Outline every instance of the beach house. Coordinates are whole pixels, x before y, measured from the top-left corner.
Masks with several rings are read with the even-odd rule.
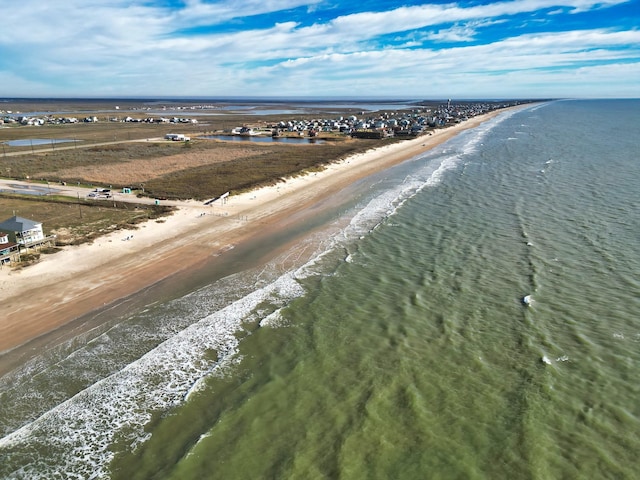
[[[8,241],[18,244],[20,250],[24,250],[35,247],[39,247],[45,244],[51,245],[52,242],[55,241],[55,235],[45,236],[42,227],[42,223],[18,216],[14,216],[0,223],[0,231],[7,232]]]
[[[0,231],[0,266],[11,262],[12,261],[20,261],[19,250],[19,245],[16,243],[9,240],[9,234],[5,232]]]

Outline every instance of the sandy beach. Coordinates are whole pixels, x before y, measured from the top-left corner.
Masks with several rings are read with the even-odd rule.
[[[43,256],[39,263],[20,270],[0,269],[0,293],[3,298],[3,316],[0,322],[0,357],[33,339],[53,331],[79,317],[127,296],[181,271],[194,268],[213,255],[220,254],[260,231],[276,224],[278,220],[305,209],[357,180],[392,166],[432,148],[464,130],[472,128],[505,110],[498,110],[437,131],[432,134],[370,150],[329,165],[324,171],[288,179],[285,183],[230,197],[224,206],[219,202],[207,207],[200,202],[181,202],[176,212],[161,221],[149,221],[132,230],[115,232],[84,245],[65,247],[59,253]]]

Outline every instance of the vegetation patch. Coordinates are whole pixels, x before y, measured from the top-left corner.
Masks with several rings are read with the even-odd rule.
[[[321,145],[297,145],[293,146],[271,145],[255,149],[255,155],[178,170],[145,182],[145,194],[165,198],[205,200],[219,196],[227,192],[237,193],[261,186],[277,184],[287,177],[293,176],[309,171],[321,170],[329,163],[383,144],[379,141],[369,140],[329,143]]]
[[[208,148],[203,148],[197,145],[191,150],[171,148],[161,148],[162,155],[144,155],[133,145],[129,144],[126,148],[128,152],[126,156],[116,155],[112,158],[106,158],[102,155],[94,160],[84,159],[81,163],[80,159],[73,165],[64,168],[60,166],[69,162],[60,162],[55,169],[50,165],[51,170],[31,171],[32,178],[40,178],[71,182],[75,183],[79,181],[84,184],[111,185],[115,187],[136,186],[171,173],[191,168],[215,164],[268,153],[268,149],[261,148],[239,147],[227,144],[218,145]],[[151,149],[149,153],[158,153],[157,149]]]

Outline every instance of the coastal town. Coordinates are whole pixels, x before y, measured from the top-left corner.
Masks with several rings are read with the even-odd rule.
[[[640,159],[640,0],[365,1],[327,0],[3,0],[0,66],[0,480],[465,480],[640,480]]]
[[[435,107],[419,107],[397,112],[378,112],[374,113],[362,112],[358,115],[342,116],[335,119],[320,119],[289,121],[282,121],[268,126],[276,136],[282,132],[291,133],[297,133],[314,137],[323,132],[338,132],[358,138],[381,138],[397,136],[415,136],[423,134],[430,129],[443,128],[449,125],[459,123],[479,115],[485,114],[495,110],[520,104],[522,102],[488,103],[452,103],[450,99],[446,104]]]
[[[381,138],[393,136],[413,136],[422,134],[430,129],[441,128],[499,109],[526,103],[528,101],[480,102],[453,102],[449,100],[443,103],[427,102],[423,104],[409,105],[404,109],[393,111],[360,111],[356,114],[321,117],[310,115],[306,118],[271,120],[263,120],[261,115],[255,114],[255,121],[250,125],[237,126],[226,131],[218,132],[251,136],[265,134],[271,134],[275,136],[292,134],[313,137],[324,134],[337,133],[362,138]],[[169,109],[179,111],[183,116],[166,116],[167,106],[143,109],[139,107],[131,107],[129,113],[124,113],[120,106],[114,106],[112,111],[107,112],[101,117],[95,114],[83,117],[48,114],[38,115],[21,113],[11,110],[0,110],[0,126],[34,126],[105,122],[122,123],[137,123],[167,125],[197,125],[203,121],[187,114],[196,112],[204,117],[206,122],[206,114],[217,114],[220,109],[213,105],[170,106]]]

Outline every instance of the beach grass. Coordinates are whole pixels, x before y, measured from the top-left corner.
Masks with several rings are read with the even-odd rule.
[[[285,178],[316,170],[320,170],[330,163],[384,144],[379,141],[355,140],[346,142],[329,143],[321,145],[256,145],[248,151],[246,156],[231,160],[185,168],[150,180],[145,183],[145,192],[153,196],[180,199],[197,199],[201,200],[217,197],[227,192],[234,194],[260,187],[280,183]]]

